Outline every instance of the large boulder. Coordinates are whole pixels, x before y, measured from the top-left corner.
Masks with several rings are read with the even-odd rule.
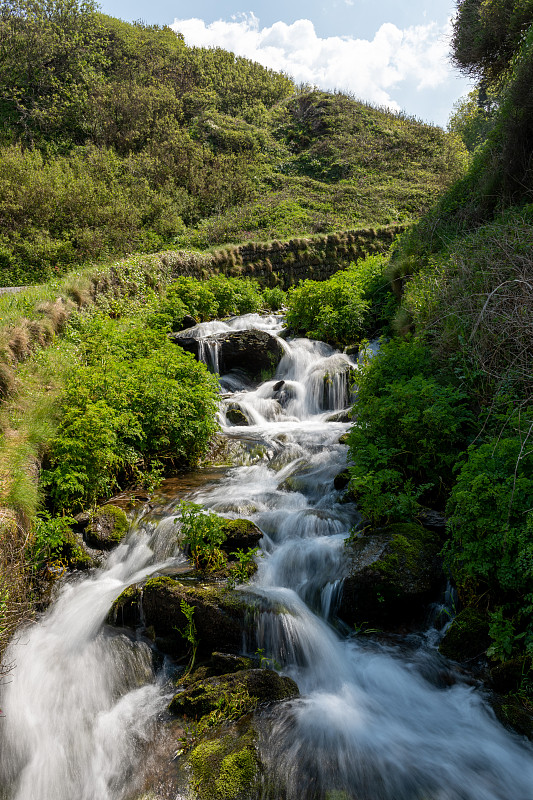
[[[241,550],[245,551],[257,547],[263,535],[262,531],[250,520],[242,519],[230,519],[224,518],[223,532],[226,536],[226,540],[222,543],[221,548],[229,555]]]
[[[443,584],[444,578],[440,556],[441,542],[437,536],[417,524],[396,524],[356,537],[349,547],[350,573],[344,582],[342,598],[338,611],[339,618],[350,625],[370,624],[385,629],[393,630],[399,626],[419,622],[423,619],[428,603],[434,600]]]
[[[489,629],[489,620],[487,614],[473,607],[467,607],[458,613],[444,635],[438,650],[446,657],[456,661],[471,661],[485,655],[486,651],[490,644]]]
[[[158,577],[149,580],[141,587],[129,587],[115,602],[109,618],[114,624],[133,626],[143,623],[162,651],[178,656],[185,655],[189,645],[183,634],[187,625],[187,619],[181,608],[182,601],[193,608],[193,620],[196,630],[199,653],[211,653],[215,650],[239,652],[242,647],[243,632],[245,627],[245,617],[248,607],[245,597],[242,592],[234,592],[218,585],[187,585],[168,577]]]
[[[216,344],[218,348],[219,373],[225,373],[235,369],[243,370],[248,376],[255,380],[263,379],[273,374],[283,354],[283,348],[278,338],[264,331],[254,330],[244,330],[219,334],[209,337],[209,342]],[[201,347],[200,340],[192,336],[190,330],[178,333],[171,334],[171,340],[199,359]]]

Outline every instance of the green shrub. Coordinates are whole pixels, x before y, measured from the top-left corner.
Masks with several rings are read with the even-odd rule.
[[[286,303],[287,299],[286,293],[278,287],[275,287],[270,289],[263,289],[263,295],[264,301],[267,307],[273,311],[280,311]]]
[[[247,278],[238,278],[219,276],[209,277],[207,285],[218,303],[218,316],[225,316],[257,312],[263,307],[263,300],[258,282]]]
[[[80,348],[84,363],[73,370],[68,380],[61,407],[57,434],[50,444],[47,467],[42,473],[42,483],[47,489],[55,509],[74,509],[96,500],[131,482],[150,482],[158,479],[164,467],[191,467],[203,455],[216,428],[215,418],[217,389],[216,383],[203,364],[168,341],[164,332],[147,330],[141,320],[120,326],[112,321],[96,318],[89,323]]]
[[[369,325],[380,316],[377,306],[382,297],[378,299],[380,284],[386,289],[387,281],[382,277],[385,261],[384,257],[374,256],[350,265],[347,269],[338,271],[329,280],[323,281],[305,280],[287,292],[287,322],[291,327],[307,336],[341,346],[356,342],[363,334]]]
[[[225,521],[213,512],[204,513],[203,507],[193,503],[181,502],[178,507],[180,518],[180,532],[182,537],[182,542],[189,550],[196,568],[202,570],[213,571],[225,566],[226,562],[226,557],[220,547],[226,539],[224,528]]]
[[[485,596],[485,603],[491,610],[490,634],[493,641],[489,654],[502,660],[508,659],[514,652],[525,652],[533,658],[533,511],[532,507],[533,487],[533,457],[525,439],[517,437],[498,438],[479,446],[471,446],[468,451],[468,457],[461,469],[447,505],[451,538],[447,546],[447,561],[454,577],[464,591]]]
[[[413,518],[416,514],[419,499],[423,496],[442,501],[451,485],[453,467],[468,441],[473,421],[465,393],[449,384],[442,384],[429,374],[434,370],[428,350],[418,343],[393,342],[383,347],[383,351],[364,365],[358,376],[358,391],[352,412],[356,422],[349,434],[350,456],[354,465],[350,468],[350,486],[365,517],[377,523]]]

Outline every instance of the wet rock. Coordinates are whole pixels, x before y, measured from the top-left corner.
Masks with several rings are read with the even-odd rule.
[[[245,330],[219,334],[211,337],[209,341],[216,341],[219,347],[219,373],[225,373],[235,369],[243,371],[250,378],[254,380],[264,379],[268,376],[273,374],[283,354],[283,348],[278,338],[264,331],[254,330]],[[188,352],[192,353],[198,360],[200,351],[200,341],[185,331],[169,335],[170,339]]]
[[[257,547],[263,535],[262,531],[251,521],[244,519],[225,519],[223,529],[226,536],[226,541],[220,546],[229,556],[239,550],[248,550]]]
[[[500,722],[506,727],[533,741],[533,716],[520,702],[517,698],[512,696],[494,697],[491,700],[491,704],[496,715]]]
[[[456,661],[470,661],[484,655],[490,643],[489,630],[489,622],[486,614],[473,607],[468,607],[459,612],[448,629],[439,646],[439,651],[446,657]]]
[[[423,527],[440,534],[444,537],[446,530],[446,518],[443,513],[429,508],[422,508],[418,515],[418,520]]]
[[[248,800],[262,796],[262,768],[258,755],[256,744],[257,735],[252,725],[249,725],[244,735],[240,735],[235,729],[220,735],[207,737],[194,747],[188,755],[185,761],[194,786],[194,796],[199,800]]]
[[[77,514],[74,518],[76,524],[72,526],[74,531],[78,532],[85,530],[91,521],[92,517],[92,513],[88,511],[84,511]]]
[[[344,582],[342,597],[338,613],[340,619],[351,625],[364,623],[389,629],[422,621],[427,604],[432,601],[445,580],[439,555],[441,544],[436,536],[417,524],[396,524],[359,536],[349,545],[350,573]]]
[[[340,411],[330,415],[326,418],[326,422],[336,422],[347,423],[353,421],[350,408]]]
[[[348,486],[350,479],[350,475],[348,470],[344,470],[336,475],[334,479],[334,487],[338,492],[344,489]]]
[[[111,549],[119,544],[126,534],[129,528],[129,521],[124,511],[116,506],[111,504],[107,504],[98,509],[97,511],[91,514],[91,519],[85,530],[85,540],[90,547],[101,550],[107,550]]]
[[[504,662],[491,665],[490,671],[492,686],[495,691],[501,694],[517,691],[522,681],[524,665],[521,657]]]
[[[278,381],[273,388],[273,399],[277,401],[281,409],[285,409],[292,400],[296,398],[297,394],[297,391],[295,387],[285,381]]]
[[[139,586],[133,585],[125,589],[114,602],[108,616],[107,621],[109,624],[116,625],[120,627],[136,627],[141,623],[140,602],[142,594]]]
[[[242,369],[248,375],[254,379],[264,378],[274,372],[283,354],[283,348],[277,338],[264,331],[250,330],[230,332],[217,337],[221,346],[220,356],[221,370],[225,372],[235,369]]]
[[[339,444],[348,445],[349,443],[349,432],[346,432],[340,436],[338,442]]]
[[[183,318],[179,327],[176,327],[175,332],[182,331],[192,328],[196,326],[197,322],[192,316],[187,314]]]
[[[175,580],[164,576],[147,581],[142,590],[142,605],[145,627],[153,627],[156,644],[165,652],[176,654],[184,654],[188,646],[181,632],[185,630],[187,620],[180,607],[182,600],[194,608],[193,617],[199,642],[198,653],[210,653],[216,650],[225,650],[237,652],[241,649],[246,614],[248,606],[243,592],[234,592],[219,586],[186,586]]]
[[[199,681],[174,696],[169,706],[171,712],[178,715],[198,719],[221,706],[226,697],[240,698],[240,713],[245,713],[253,710],[258,706],[272,703],[297,696],[299,692],[297,685],[291,678],[281,676],[275,671],[268,669],[248,669]]]
[[[170,340],[181,347],[184,350],[193,354],[197,360],[199,360],[200,354],[200,340],[191,336],[186,331],[169,334]]]
[[[248,426],[249,424],[248,420],[246,416],[240,407],[236,403],[232,403],[227,407],[225,412],[227,420],[233,425],[242,426]]]

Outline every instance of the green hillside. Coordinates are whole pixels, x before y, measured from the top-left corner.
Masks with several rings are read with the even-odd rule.
[[[428,209],[440,193],[464,168],[465,151],[456,138],[434,127],[362,104],[344,95],[319,92],[299,93],[289,78],[220,49],[189,48],[171,29],[122,22],[98,13],[91,3],[57,0],[46,3],[6,0],[0,4],[0,166],[0,284],[36,283],[78,264],[133,252],[151,252],[170,247],[205,247],[248,240],[265,240],[410,221]]]

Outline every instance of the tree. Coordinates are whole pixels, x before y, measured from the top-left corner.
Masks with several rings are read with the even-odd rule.
[[[90,92],[98,78],[99,69],[105,58],[105,39],[92,0],[0,0],[0,123],[5,131],[11,127],[18,139],[30,146],[39,138],[55,136],[62,140],[83,141],[83,112]]]

